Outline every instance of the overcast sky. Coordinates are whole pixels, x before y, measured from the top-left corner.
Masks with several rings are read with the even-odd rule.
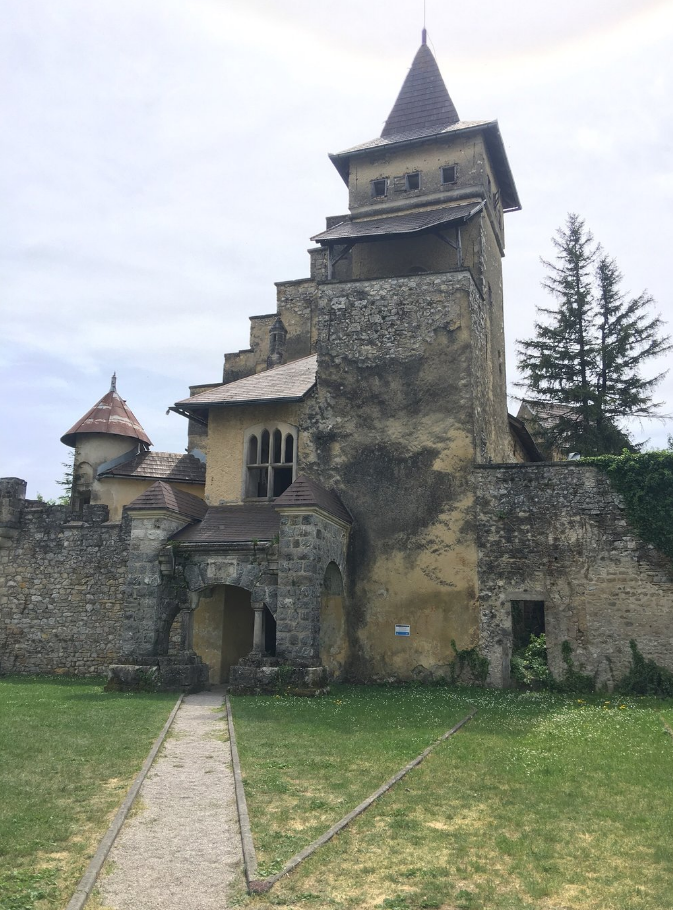
[[[183,451],[187,422],[165,409],[187,393],[188,384],[220,380],[223,352],[248,346],[248,316],[275,310],[275,281],[307,276],[309,237],[324,227],[324,216],[347,211],[347,190],[326,155],[378,136],[420,42],[424,0],[341,0],[340,4],[284,0],[0,0],[0,275],[1,475],[27,478],[29,496],[54,496],[68,450],[58,439],[106,392],[115,369],[119,389],[159,451]],[[635,294],[648,287],[664,319],[673,320],[671,293],[673,182],[673,0],[567,0],[561,5],[528,0],[474,0],[469,5],[427,0],[429,42],[462,119],[498,119],[524,210],[506,216],[505,302],[510,383],[515,379],[514,339],[531,334],[536,304],[547,304],[540,257],[552,257],[551,237],[570,211],[578,212],[625,274],[625,287]],[[673,421],[635,427],[637,437],[663,447]],[[668,377],[658,394],[673,410],[673,376]]]

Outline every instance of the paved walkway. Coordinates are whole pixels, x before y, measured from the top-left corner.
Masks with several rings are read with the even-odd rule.
[[[112,849],[97,884],[100,906],[114,910],[223,910],[229,906],[227,895],[234,883],[240,888],[243,882],[241,848],[222,690],[187,696],[183,701],[163,748],[145,780],[134,808]]]

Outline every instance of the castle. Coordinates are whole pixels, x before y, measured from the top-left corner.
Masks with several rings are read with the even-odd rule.
[[[577,664],[607,686],[627,667],[632,637],[646,655],[673,669],[667,642],[673,631],[673,578],[669,561],[629,529],[621,502],[603,475],[577,461],[544,463],[523,422],[507,414],[501,261],[505,247],[504,215],[521,207],[497,121],[461,121],[424,37],[380,137],[329,157],[349,190],[349,214],[327,218],[326,228],[312,237],[309,278],[277,283],[277,312],[251,317],[250,348],[225,355],[222,382],[196,386],[171,409],[188,419],[187,455],[152,452],[150,440],[114,386],[62,439],[76,450],[71,508],[25,501],[25,482],[11,477],[0,482],[0,672],[102,672],[110,665],[159,666],[165,683],[229,682],[246,689],[272,682],[280,665],[292,665],[311,679],[429,680],[450,676],[456,649],[477,648],[488,661],[488,683],[506,687],[513,644],[532,632],[546,631],[551,671],[560,675],[562,642],[570,641]]]

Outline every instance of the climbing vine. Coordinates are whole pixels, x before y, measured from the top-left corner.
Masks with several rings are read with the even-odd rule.
[[[606,455],[583,459],[583,463],[592,465],[607,474],[613,486],[623,497],[628,518],[643,540],[656,546],[661,552],[673,558],[673,466],[673,451],[654,451],[639,453],[625,452],[621,456]]]

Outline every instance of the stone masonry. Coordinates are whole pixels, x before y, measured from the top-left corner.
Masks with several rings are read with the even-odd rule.
[[[109,665],[119,660],[130,533],[130,523],[109,524],[107,506],[84,506],[83,515],[75,520],[68,508],[23,500],[24,484],[20,489],[11,489],[16,533],[0,551],[0,672],[90,674],[105,673]],[[6,492],[7,483],[2,480],[2,489]]]
[[[594,675],[597,684],[610,686],[627,672],[630,661],[629,639],[634,639],[643,654],[673,671],[673,566],[657,549],[641,541],[626,520],[623,503],[605,475],[580,461],[510,465],[476,466],[473,473],[477,497],[481,623],[481,649],[491,662],[489,683],[499,686],[508,684],[512,639],[511,603],[518,600],[543,601],[549,664],[557,678],[564,672],[560,646],[567,639],[573,648],[573,660],[581,671]]]

